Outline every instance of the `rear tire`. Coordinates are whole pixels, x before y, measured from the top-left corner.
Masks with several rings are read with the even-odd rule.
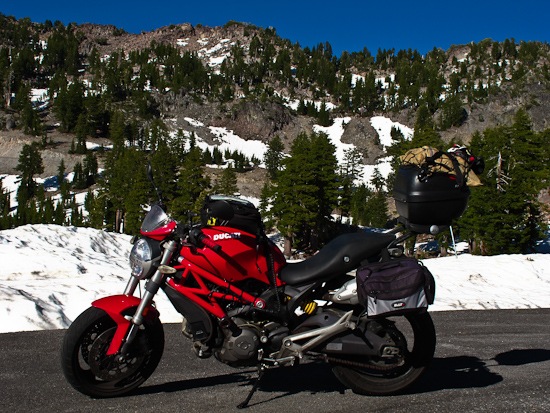
[[[164,345],[164,333],[162,324],[158,318],[146,319],[130,348],[125,361],[121,362],[116,360],[116,355],[107,357],[106,353],[117,326],[105,311],[91,306],[86,310],[71,324],[64,337],[61,353],[61,362],[63,371],[67,380],[75,389],[84,394],[98,398],[114,397],[126,394],[141,385],[155,370],[162,356]]]
[[[435,351],[436,337],[434,325],[429,313],[425,313],[408,315],[395,320],[397,329],[391,326],[394,324],[383,319],[380,323],[381,329],[379,334],[385,334],[392,339],[398,347],[402,348],[402,355],[392,360],[371,358],[366,360],[358,358],[346,360],[347,364],[333,363],[333,372],[340,382],[351,389],[355,393],[367,395],[389,395],[401,392],[419,379],[428,367],[433,357]]]

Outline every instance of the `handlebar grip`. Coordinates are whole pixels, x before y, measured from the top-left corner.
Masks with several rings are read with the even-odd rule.
[[[200,242],[206,247],[213,250],[214,252],[219,253],[222,249],[221,245],[218,244],[212,241],[209,237],[204,234],[200,234],[199,239]]]

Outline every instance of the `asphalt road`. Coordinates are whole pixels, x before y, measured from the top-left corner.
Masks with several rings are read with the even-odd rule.
[[[65,381],[60,368],[59,351],[64,330],[0,334],[0,412],[233,412],[238,411],[261,412],[486,412],[550,412],[550,309],[531,310],[463,311],[432,313],[438,334],[436,357],[428,373],[407,394],[385,397],[358,396],[338,383],[327,365],[306,365],[288,369],[269,370],[247,410],[237,410],[235,406],[246,397],[256,373],[252,369],[236,370],[218,363],[214,359],[200,360],[190,353],[188,342],[180,336],[178,325],[165,325],[166,345],[164,357],[155,373],[134,395],[114,399],[94,400],[74,391]]]

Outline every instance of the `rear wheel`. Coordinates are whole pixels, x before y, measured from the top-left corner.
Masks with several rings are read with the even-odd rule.
[[[164,347],[164,333],[162,324],[158,318],[146,320],[131,346],[127,355],[123,361],[117,360],[116,355],[107,356],[106,353],[117,327],[116,323],[102,310],[91,306],[79,316],[69,328],[64,338],[61,354],[61,361],[64,374],[69,383],[77,390],[86,395],[100,398],[120,396],[129,392],[143,383],[155,370],[161,358]]]
[[[390,356],[366,359],[360,358],[332,360],[334,374],[340,382],[351,389],[356,393],[370,395],[386,395],[399,393],[414,383],[424,372],[433,358],[435,350],[436,337],[433,322],[429,313],[425,312],[420,314],[414,314],[392,320],[368,321],[367,328],[386,340],[393,350],[395,348],[395,354]]]

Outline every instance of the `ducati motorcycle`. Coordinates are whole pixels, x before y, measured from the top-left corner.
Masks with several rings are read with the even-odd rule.
[[[355,269],[367,263],[394,259],[403,256],[402,242],[416,233],[401,228],[382,233],[359,231],[338,236],[310,258],[297,262],[287,262],[279,248],[269,238],[244,230],[232,222],[236,209],[251,204],[237,198],[213,196],[208,224],[177,223],[160,205],[153,205],[143,221],[139,237],[134,238],[130,258],[131,273],[123,293],[95,300],[71,325],[65,335],[61,352],[61,363],[66,380],[79,392],[97,398],[121,396],[140,386],[155,370],[163,354],[164,342],[163,326],[154,303],[155,296],[161,289],[183,318],[182,333],[192,351],[200,358],[212,357],[235,368],[258,368],[258,377],[246,399],[239,407],[246,407],[265,370],[312,362],[328,363],[337,379],[354,392],[367,395],[388,395],[400,392],[415,382],[423,374],[435,354],[436,335],[430,314],[424,309],[390,317],[370,317],[358,296]],[[146,284],[141,296],[134,295],[142,283]]]

